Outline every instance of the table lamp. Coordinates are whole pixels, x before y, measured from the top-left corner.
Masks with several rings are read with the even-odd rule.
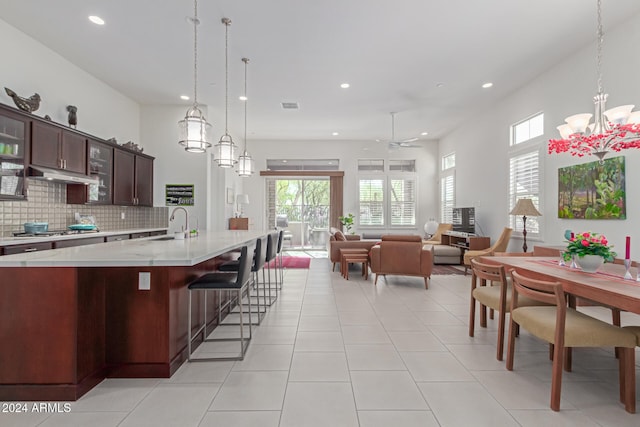
[[[515,206],[510,213],[510,215],[523,215],[523,233],[522,231],[524,241],[523,246],[523,251],[527,253],[527,248],[526,237],[527,233],[526,228],[526,224],[527,216],[532,217],[543,216],[536,208],[533,204],[531,199],[524,198],[518,200]]]
[[[247,194],[237,194],[236,197],[236,203],[240,212],[240,217],[243,217],[244,212],[243,207],[243,205],[248,205],[249,203],[249,198]]]

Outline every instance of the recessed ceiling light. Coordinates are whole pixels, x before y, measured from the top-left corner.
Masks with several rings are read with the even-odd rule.
[[[281,163],[287,163],[287,160],[285,159],[281,161],[283,162]]]
[[[247,101],[249,99],[246,96],[242,95],[240,97],[239,95],[239,100],[243,101]]]
[[[445,84],[443,83],[438,83],[437,82],[436,87],[441,88],[445,86]]]
[[[425,136],[428,135],[428,132],[423,132],[422,131],[421,136]]]
[[[96,25],[104,25],[105,23],[105,21],[101,18],[100,17],[95,15],[92,15],[87,18]]]
[[[491,88],[493,85],[493,83],[489,82],[482,84],[482,88]]]
[[[350,86],[350,84],[348,83],[343,83],[339,86],[344,89],[351,87]]]
[[[190,98],[189,96],[185,95],[180,95],[180,99],[185,100],[189,100]]]
[[[337,132],[333,132],[332,134],[333,136],[337,136],[340,134]]]

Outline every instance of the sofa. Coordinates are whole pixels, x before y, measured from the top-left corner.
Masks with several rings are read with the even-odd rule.
[[[346,235],[340,230],[334,227],[330,227],[329,248],[329,256],[332,263],[332,271],[335,271],[336,263],[340,263],[340,249],[363,249],[370,250],[372,246],[376,243],[376,240],[361,240],[360,236],[356,235]]]
[[[372,273],[376,274],[374,284],[377,284],[378,276],[397,275],[419,276],[424,278],[425,285],[425,289],[428,289],[428,280],[431,274],[433,266],[433,245],[423,245],[421,237],[412,235],[384,235],[380,243],[372,247],[370,253],[370,264]]]

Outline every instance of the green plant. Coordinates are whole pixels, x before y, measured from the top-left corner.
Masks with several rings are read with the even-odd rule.
[[[614,246],[608,246],[608,241],[605,236],[597,233],[584,232],[574,235],[568,242],[567,248],[563,255],[564,259],[568,261],[574,256],[583,257],[586,255],[597,255],[602,257],[607,262],[612,262],[614,258],[617,254],[610,249]]]
[[[355,217],[352,213],[350,213],[346,216],[340,216],[339,219],[341,223],[346,229],[348,233],[354,234],[355,233],[350,231],[353,226]]]

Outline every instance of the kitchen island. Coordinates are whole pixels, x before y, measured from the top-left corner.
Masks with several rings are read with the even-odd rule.
[[[113,242],[0,257],[0,400],[76,400],[106,377],[170,377],[186,359],[188,282],[212,270],[230,256],[229,252],[266,234],[257,231],[202,232],[198,237],[184,240],[167,240],[166,236]],[[201,301],[194,295],[193,325],[195,330],[204,320]],[[217,312],[218,299],[207,298],[209,313]],[[219,316],[210,316],[211,327],[216,326]]]

